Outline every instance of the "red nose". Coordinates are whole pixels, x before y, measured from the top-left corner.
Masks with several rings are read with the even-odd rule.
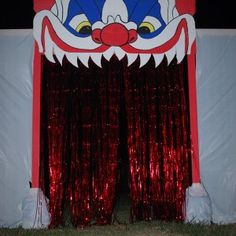
[[[102,43],[109,46],[120,46],[136,41],[137,37],[137,32],[134,30],[127,30],[127,29],[124,25],[117,23],[113,23],[106,26],[101,30],[99,29],[95,29],[92,33],[92,37],[94,41],[98,43]]]

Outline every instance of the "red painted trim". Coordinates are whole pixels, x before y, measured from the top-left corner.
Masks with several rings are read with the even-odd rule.
[[[33,72],[33,87],[32,118],[32,187],[35,188],[39,187],[39,176],[40,156],[40,116],[41,94],[41,55],[39,52],[38,47],[36,42],[35,44],[34,51]]]
[[[189,14],[194,15],[196,11],[196,7],[195,0],[176,0],[176,7],[180,15],[181,14],[187,14],[185,13]]]
[[[193,150],[192,161],[192,182],[195,183],[199,183],[200,181],[200,173],[199,156],[199,152],[198,131],[198,124],[197,103],[197,97],[196,76],[196,40],[192,46],[192,50],[190,55],[188,55],[188,72],[189,92],[189,96],[190,116],[190,127],[192,146]]]
[[[33,0],[33,7],[35,12],[37,12],[43,10],[47,10],[51,9],[51,8],[55,2],[55,0]]]

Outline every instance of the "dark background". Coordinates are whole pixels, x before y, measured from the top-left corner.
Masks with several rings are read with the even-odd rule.
[[[236,28],[236,16],[235,9],[233,5],[234,0],[196,0],[197,10],[195,16],[196,28]],[[32,29],[33,25],[33,18],[35,14],[33,10],[33,5],[32,0],[20,0],[14,1],[8,0],[4,2],[5,6],[1,6],[0,17],[0,29]]]

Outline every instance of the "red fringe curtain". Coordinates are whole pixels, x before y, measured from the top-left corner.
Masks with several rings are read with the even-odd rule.
[[[125,92],[128,128],[128,147],[130,171],[130,181],[131,217],[132,221],[139,220],[149,220],[154,219],[182,221],[184,219],[183,206],[185,199],[185,189],[190,185],[191,177],[191,153],[189,135],[188,108],[186,100],[187,90],[185,84],[187,80],[186,73],[186,68],[183,64],[178,65],[174,61],[167,67],[166,62],[163,63],[155,70],[153,61],[148,65],[141,69],[137,69],[137,65],[125,69],[125,80],[126,88]]]
[[[128,68],[125,58],[120,63],[114,56],[110,62],[102,60],[103,68],[101,69],[91,62],[89,69],[80,64],[78,69],[65,60],[62,67],[58,63],[53,64],[44,59],[43,68],[41,123],[41,185],[50,200],[50,212],[52,217],[51,228],[62,224],[64,212],[68,202],[72,221],[75,226],[85,227],[95,221],[98,225],[111,223],[113,208],[115,203],[117,186],[119,181],[118,164],[120,149],[120,134],[126,134],[127,143],[129,167],[129,191],[131,202],[131,221],[156,219],[169,220],[184,220],[183,210],[185,195],[185,190],[191,183],[191,156],[186,83],[187,79],[186,62],[177,65],[175,61],[168,66],[165,61],[156,69],[152,60],[147,65],[140,69],[138,61]],[[126,132],[120,132],[120,116],[125,115],[127,125]],[[122,98],[125,102],[125,114],[121,106]]]

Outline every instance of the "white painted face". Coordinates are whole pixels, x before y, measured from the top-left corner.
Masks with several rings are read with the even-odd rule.
[[[54,55],[61,64],[65,56],[73,65],[77,66],[78,58],[86,67],[90,58],[100,67],[102,55],[109,61],[111,57],[115,54],[120,61],[126,55],[128,60],[128,66],[132,64],[139,56],[140,59],[140,67],[147,64],[152,54],[158,67],[165,55],[169,64],[175,56],[180,63],[185,55],[190,52],[192,44],[195,39],[195,25],[193,17],[187,14],[183,15],[179,15],[175,6],[175,0],[149,0],[143,1],[137,0],[134,6],[133,1],[111,0],[102,1],[84,0],[57,0],[51,10],[44,10],[37,13],[34,19],[34,36],[39,46],[40,52],[44,53],[50,62],[55,62]]]
[[[108,19],[111,18],[112,18],[114,22],[118,18],[123,22],[128,22],[128,11],[126,6],[124,2],[121,0],[113,1],[115,0],[108,0],[106,1],[105,2],[102,11],[102,20],[104,23],[108,23]]]

